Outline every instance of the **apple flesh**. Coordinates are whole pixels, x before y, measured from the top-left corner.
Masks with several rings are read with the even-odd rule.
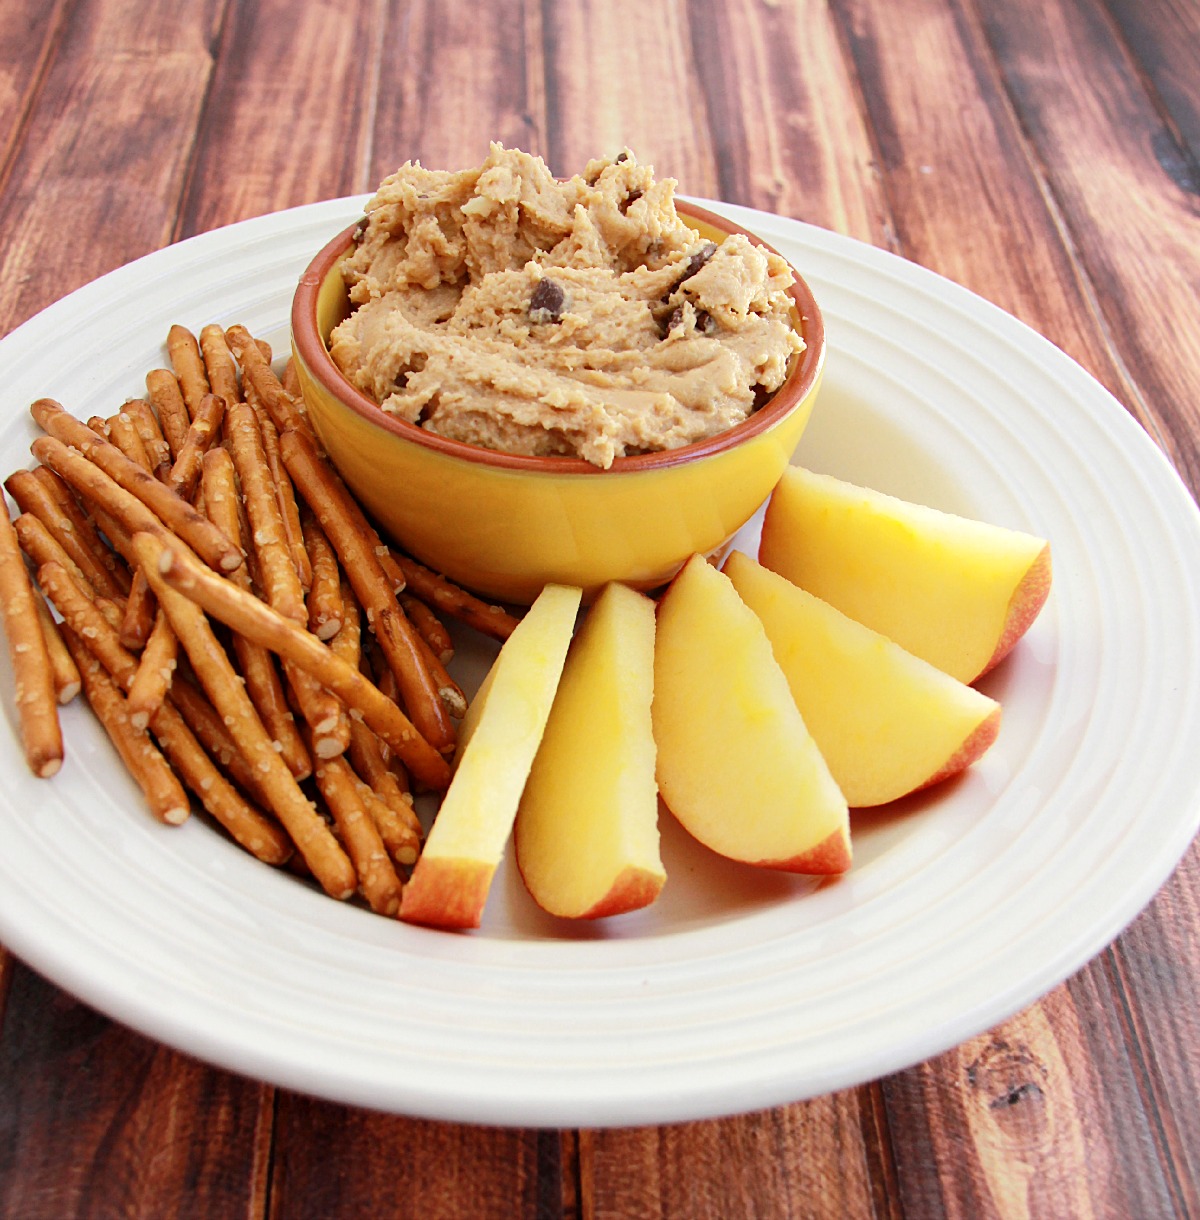
[[[764,517],[759,559],[767,567],[961,681],[971,683],[998,663],[1030,627],[1046,600],[1051,584],[1050,548],[1044,540],[1025,533],[948,514],[792,466],[775,489]]]
[[[654,745],[651,718],[655,609],[652,600],[621,584],[610,584],[597,597],[571,647],[547,725],[520,803],[514,833],[518,866],[530,894],[542,909],[561,917],[594,918],[618,914],[646,906],[658,896],[666,877],[659,855]]]
[[[741,598],[759,618],[805,722],[850,807],[877,806],[951,777],[976,761],[995,742],[1002,712],[999,703],[953,678],[737,551],[728,557],[724,569]]]
[[[491,883],[511,831],[518,804],[549,714],[575,624],[582,592],[576,587],[548,585],[502,647],[461,725],[454,775],[401,900],[400,919],[441,928],[470,928],[479,926]]]
[[[719,854],[744,862],[799,873],[835,874],[846,871],[851,862],[847,804],[803,721],[759,619],[741,600],[729,579],[699,556],[692,557],[667,589],[659,604],[654,661],[653,719],[660,795],[677,820],[695,837]]]

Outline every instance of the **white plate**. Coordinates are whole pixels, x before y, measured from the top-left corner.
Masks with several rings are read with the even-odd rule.
[[[68,764],[52,782],[31,779],[10,733],[0,733],[0,938],[35,968],[116,1019],[223,1067],[345,1102],[452,1120],[535,1125],[601,1125],[675,1121],[784,1103],[874,1078],[951,1047],[1021,1009],[1099,952],[1149,900],[1185,850],[1200,814],[1195,742],[1200,733],[1200,531],[1193,502],[1154,445],[1096,381],[1028,328],[958,287],[882,251],[779,217],[716,205],[776,245],[810,281],[827,317],[831,353],[824,390],[799,456],[812,465],[902,495],[1049,537],[1055,558],[1055,590],[1034,628],[986,686],[1006,707],[999,744],[959,783],[855,820],[856,865],[845,879],[826,886],[731,865],[694,846],[671,824],[663,828],[669,883],[656,908],[597,927],[560,926],[534,909],[510,866],[499,874],[482,931],[458,936],[404,926],[334,902],[247,857],[196,818],[178,830],[155,825],[85,709],[67,709]],[[80,416],[111,412],[164,357],[167,325],[241,321],[283,349],[291,289],[311,253],[359,212],[362,200],[340,200],[249,221],[160,251],[72,294],[0,342],[4,471],[27,463],[29,401],[50,394]],[[11,723],[11,674],[0,672],[4,714]],[[485,652],[468,646],[463,660],[477,672]]]

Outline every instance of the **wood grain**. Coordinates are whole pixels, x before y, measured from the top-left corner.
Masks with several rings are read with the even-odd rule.
[[[902,7],[883,0],[842,0],[834,6],[862,88],[901,253],[975,291],[1047,335],[1126,401],[1133,397],[1098,329],[1090,288],[1076,264],[999,81],[996,68],[977,24],[950,0],[907,0]]]
[[[828,5],[811,0],[783,0],[771,6],[748,0],[731,3],[696,0],[687,9],[694,63],[717,165],[719,198],[798,218],[884,247],[894,244],[893,226],[855,78],[841,50],[839,32]]]
[[[493,140],[543,156],[546,151],[542,6],[534,0],[496,0],[483,12],[478,6],[429,0],[393,1],[389,8],[386,65],[380,77],[370,187],[411,158],[435,169],[458,169],[480,164]]]
[[[296,205],[366,191],[375,184],[367,175],[373,134],[371,120],[384,50],[384,6],[382,0],[296,5],[286,0],[266,0],[232,6],[221,34],[217,63],[198,133],[198,151],[176,235],[185,236],[245,218]],[[287,122],[271,121],[283,113]]]
[[[331,1104],[289,1093],[280,1093],[276,1119],[276,1147],[272,1183],[271,1220],[357,1220],[363,1216],[415,1215],[427,1220],[549,1220],[563,1215],[562,1156],[559,1133],[465,1126],[410,1120]]]
[[[1200,927],[1200,844],[1193,844],[1170,882],[1114,946],[1108,961],[1114,981],[1120,990],[1129,1039],[1138,1047],[1143,1057],[1145,1103],[1161,1129],[1159,1137],[1181,1214],[1200,1217],[1200,1142],[1196,1138],[1196,1102],[1200,1095],[1200,985],[1200,948],[1194,931]]]
[[[652,1128],[580,1133],[581,1179],[591,1200],[590,1216],[597,1220],[653,1215],[689,1217],[693,1220],[721,1220],[728,1217],[804,1217],[808,1220],[841,1220],[845,1217],[896,1215],[876,1189],[875,1144],[878,1136],[868,1087],[834,1094],[808,1102],[721,1120]]]
[[[1200,429],[1200,174],[1175,142],[1175,134],[1144,89],[1144,81],[1097,0],[1055,6],[1021,0],[1010,5],[981,7],[981,14],[1022,124],[1046,172],[1076,250],[1095,291],[1104,326],[1136,390],[1131,403],[1194,489],[1200,488],[1200,459],[1194,441]]]
[[[1193,180],[1200,157],[1200,74],[1196,69],[1196,56],[1200,41],[1200,8],[1186,0],[1107,0],[1107,7],[1137,63],[1139,72],[1160,101],[1169,125],[1178,135],[1187,162],[1186,177]],[[1166,144],[1162,150],[1168,172],[1176,173],[1175,150]]]
[[[64,995],[27,969],[16,968],[0,1052],[0,1216],[32,1220],[66,1220],[81,1216],[152,1220],[167,1216],[262,1216],[265,1207],[270,1128],[271,1089],[207,1067],[138,1036]]]
[[[18,3],[7,3],[0,8],[0,185],[7,179],[12,157],[20,142],[25,124],[39,94],[48,62],[53,54],[62,28],[65,2],[45,3],[41,0],[22,0]]]
[[[885,1082],[884,1091],[897,1149],[900,1195],[907,1213],[969,1219],[985,1216],[1063,1217],[1162,1216],[1175,1214],[1171,1190],[1158,1157],[1152,1116],[1127,1100],[1139,1096],[1133,1065],[1110,1053],[1121,1034],[1110,990],[1102,984],[1102,971],[1088,972],[1010,1021],[929,1064]],[[1111,1108],[1115,1095],[1125,1100],[1118,1115]]]
[[[682,192],[712,197],[719,193],[719,180],[703,94],[693,70],[693,19],[688,0],[661,0],[653,5],[640,0],[614,0],[610,3],[545,5],[546,84],[547,108],[553,118],[547,132],[547,160],[556,174],[578,173],[592,156],[613,155],[628,145],[642,162],[652,164],[661,175],[677,178]]]
[[[0,334],[75,287],[168,242],[173,231],[197,122],[212,67],[210,44],[224,0],[202,0],[182,7],[168,0],[101,0],[83,7],[64,29],[0,196],[0,231],[6,235],[6,255],[0,267]],[[90,240],[63,240],[65,217],[71,233],[92,235]]]

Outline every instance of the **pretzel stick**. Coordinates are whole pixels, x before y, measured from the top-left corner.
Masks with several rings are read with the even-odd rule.
[[[92,416],[86,421],[86,425],[102,437],[107,439],[109,434],[109,427],[107,419],[101,416]]]
[[[270,736],[277,744],[281,757],[295,778],[300,781],[312,773],[312,764],[308,750],[295,724],[272,653],[235,632],[232,643],[248,694]],[[202,476],[206,508],[210,518],[230,536],[244,541],[240,509],[240,498],[233,461],[226,449],[216,447],[204,454]],[[245,565],[230,576],[232,580],[248,592],[251,586],[250,575]]]
[[[158,420],[150,404],[141,399],[130,399],[122,406],[122,411],[130,417],[142,441],[151,463],[151,468],[161,479],[169,469],[172,461],[170,449],[161,430]]]
[[[219,436],[226,409],[226,400],[216,395],[206,394],[199,404],[184,440],[183,444],[166,480],[167,485],[185,500],[192,500],[199,481],[203,456]]]
[[[289,356],[286,361],[284,370],[280,379],[283,389],[294,399],[302,399],[302,391],[294,358]]]
[[[121,641],[124,646],[134,651],[141,651],[146,647],[154,627],[157,609],[156,602],[145,578],[140,572],[135,572],[130,594],[125,604],[119,629]]]
[[[344,754],[349,747],[351,738],[351,719],[344,705],[335,698],[337,718],[318,733],[314,725],[315,751],[318,757],[328,758]],[[355,669],[359,669],[360,655],[359,625],[358,616],[348,617],[338,634],[328,641],[329,648],[348,665]],[[346,589],[346,595],[351,596]]]
[[[341,698],[353,715],[356,711],[404,761],[414,775],[434,790],[443,790],[449,784],[450,772],[447,762],[417,731],[407,717],[369,681],[308,632],[228,580],[214,574],[181,547],[171,545],[149,534],[135,538],[135,547],[144,565],[156,567],[150,583],[177,589],[228,626],[304,668]]]
[[[60,769],[64,755],[54,679],[45,639],[38,619],[33,588],[6,501],[1,495],[4,510],[0,515],[0,618],[6,635],[13,676],[14,696],[25,757],[33,774],[47,779]]]
[[[434,653],[425,639],[419,632],[414,632],[414,639],[421,653],[425,667],[433,679],[440,699],[451,716],[461,720],[465,715],[467,710],[467,701],[464,693],[448,672],[440,660]]]
[[[298,428],[314,439],[310,426],[294,399],[285,391],[251,335],[244,326],[236,325],[226,329],[226,339],[243,370],[243,381],[251,384],[280,433]]]
[[[285,536],[282,516],[274,494],[257,415],[248,404],[238,403],[228,413],[227,443],[241,484],[259,576],[267,604],[297,624],[307,624],[308,616],[303,591]],[[310,752],[322,760],[343,753],[349,743],[349,727],[344,708],[336,695],[286,657],[282,665],[297,709],[311,729]]]
[[[156,605],[142,572],[135,570],[124,610],[120,631],[121,642],[129,649],[139,651],[145,647],[154,628],[156,617]],[[153,472],[150,456],[129,416],[120,413],[109,420],[108,434],[112,442],[130,460],[146,471]],[[146,718],[134,727],[145,728]]]
[[[51,614],[40,591],[36,586],[32,586],[39,624],[45,640],[57,702],[61,705],[71,702],[81,691],[81,676],[65,643],[58,624]]]
[[[301,519],[304,545],[311,564],[312,578],[307,597],[309,629],[321,639],[328,640],[335,637],[340,629],[345,611],[343,600],[337,557],[323,530],[307,507]]]
[[[303,592],[284,534],[282,519],[272,486],[257,420],[252,407],[239,402],[228,413],[227,445],[237,471],[250,527],[251,540],[266,601],[275,609],[298,623],[306,624],[309,619]]]
[[[207,373],[196,337],[186,327],[176,324],[169,328],[167,340],[168,357],[179,384],[189,417],[194,419],[202,400],[210,391]]]
[[[115,446],[99,437],[51,400],[42,399],[32,404],[31,414],[49,435],[34,442],[35,455],[60,474],[79,491],[94,498],[100,483],[96,480],[87,489],[59,464],[38,454],[36,447],[49,440],[73,447],[113,484],[139,503],[145,511],[159,523],[158,529],[172,532],[212,566],[223,571],[233,570],[243,562],[240,549],[189,503],[128,458]],[[123,497],[111,497],[100,503],[132,533],[143,527],[130,524],[127,503],[123,513],[116,510],[116,505],[125,503]]]
[[[380,800],[407,829],[419,838],[422,828],[412,805],[411,798],[404,790],[397,776],[389,769],[378,739],[370,728],[360,721],[351,719],[351,740],[347,756],[355,772],[371,789]]]
[[[155,369],[147,373],[145,380],[149,397],[157,414],[161,430],[167,443],[173,462],[181,448],[191,420],[176,375],[168,369]]]
[[[35,570],[48,562],[55,562],[67,569],[75,580],[88,591],[88,596],[94,598],[96,593],[88,578],[78,567],[55,537],[51,534],[42,521],[31,513],[25,512],[16,518],[13,525],[20,548],[30,559]]]
[[[83,574],[95,591],[108,596],[123,598],[124,594],[111,569],[102,562],[88,541],[78,519],[68,516],[59,500],[50,493],[44,481],[31,470],[15,471],[5,482],[5,486],[23,513],[36,518],[72,561],[73,566]],[[103,546],[96,535],[96,545]]]
[[[129,458],[147,471],[154,472],[153,463],[131,416],[123,410],[110,417],[107,421],[107,438]]]
[[[415,831],[363,781],[355,774],[354,780],[361,799],[392,859],[399,865],[410,866],[416,863],[421,850],[421,835]]]
[[[391,554],[404,576],[406,584],[411,593],[446,615],[466,623],[482,633],[501,641],[507,639],[519,621],[501,607],[484,602],[449,580],[400,552],[392,550]]]
[[[64,638],[81,673],[84,694],[132,777],[142,790],[152,815],[166,825],[179,825],[186,821],[191,811],[190,801],[179,780],[161,752],[144,730],[134,728],[130,721],[125,699],[114,681],[85,646],[81,638],[68,627],[63,630]]]
[[[400,704],[401,696],[395,676],[374,640],[368,633],[366,641],[371,647],[363,652],[370,657],[369,670],[382,693],[391,701]],[[385,743],[381,741],[387,766],[394,774],[403,792],[410,792],[411,786],[408,773],[401,760]]]
[[[314,443],[298,431],[280,435],[281,453],[296,486],[318,519],[339,559],[372,630],[396,676],[408,712],[421,735],[440,752],[454,748],[455,730],[418,645],[418,638],[395,599],[393,588],[380,565],[379,554],[385,552],[379,537],[330,465],[322,458]]]
[[[155,710],[149,727],[185,783],[201,801],[205,808],[241,845],[267,863],[280,864],[291,854],[291,841],[257,809],[247,803],[216,766],[174,703],[167,699]],[[114,633],[95,615],[95,609],[58,565],[47,565],[40,573],[65,619],[89,652],[107,671],[120,689],[128,691],[136,680],[139,667],[134,657],[121,646]],[[218,753],[222,747],[220,718],[207,706],[218,727]],[[172,690],[176,696],[189,684],[180,682]],[[240,757],[229,741],[227,748],[231,755]],[[204,703],[203,696],[194,691],[195,702]]]
[[[410,593],[402,593],[399,598],[400,603],[406,614],[431,651],[443,665],[448,665],[453,658],[454,652],[453,640],[446,628],[431,607]]]
[[[284,534],[302,588],[307,592],[313,580],[312,566],[305,545],[299,510],[294,488],[279,451],[279,433],[266,409],[252,403],[259,425],[265,455],[281,516]]]
[[[98,528],[98,522],[76,496],[71,487],[54,471],[43,465],[36,465],[31,472],[71,523],[78,540],[91,551],[98,563],[110,573],[117,590],[110,595],[124,597],[130,585],[131,575],[128,567],[110,543],[103,538]]]
[[[341,840],[353,863],[358,876],[360,890],[370,906],[377,913],[393,917],[398,911],[402,887],[374,821],[366,810],[348,765],[339,757],[321,761],[316,766],[314,778],[338,829]]]
[[[357,881],[352,864],[280,758],[225,653],[216,639],[201,607],[167,583],[159,561],[162,554],[171,554],[153,535],[138,534],[134,541],[141,563],[201,683],[249,762],[258,770],[271,807],[288,832],[314,876],[330,896],[343,899],[353,894]],[[254,599],[219,577],[220,583],[250,600]]]
[[[265,807],[269,808],[270,804],[263,781],[232,738],[221,717],[202,690],[187,679],[177,678],[172,684],[169,703],[177,709],[192,733],[219,767],[224,769],[233,781]]]
[[[137,671],[126,693],[132,722],[136,728],[144,728],[149,724],[154,713],[161,705],[171,685],[178,655],[178,644],[165,613],[158,607],[155,622],[138,663]]]
[[[199,345],[211,392],[223,398],[227,406],[244,399],[238,383],[237,366],[226,342],[223,329],[217,324],[209,323],[202,328],[199,335]]]
[[[294,706],[309,729],[309,748],[314,760],[323,760],[341,755],[349,746],[349,717],[340,699],[310,674],[290,660],[284,658],[282,665]]]

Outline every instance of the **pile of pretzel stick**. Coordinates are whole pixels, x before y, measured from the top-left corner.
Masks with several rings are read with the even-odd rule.
[[[396,916],[406,872],[418,858],[423,836],[411,793],[445,791],[466,698],[446,669],[454,650],[444,619],[455,618],[500,641],[517,621],[385,544],[327,459],[309,422],[290,365],[277,377],[268,347],[241,326],[207,325],[197,335],[177,324],[167,335],[168,364],[146,374],[146,397],[127,401],[112,416],[80,420],[49,398],[30,407],[42,433],[30,446],[37,465],[11,473],[4,485],[19,511],[0,514],[0,611],[8,641],[19,730],[29,767],[41,778],[56,774],[65,756],[58,709],[82,692],[159,821],[178,826],[198,807],[259,860],[306,874],[338,900],[358,894],[377,913]]]

